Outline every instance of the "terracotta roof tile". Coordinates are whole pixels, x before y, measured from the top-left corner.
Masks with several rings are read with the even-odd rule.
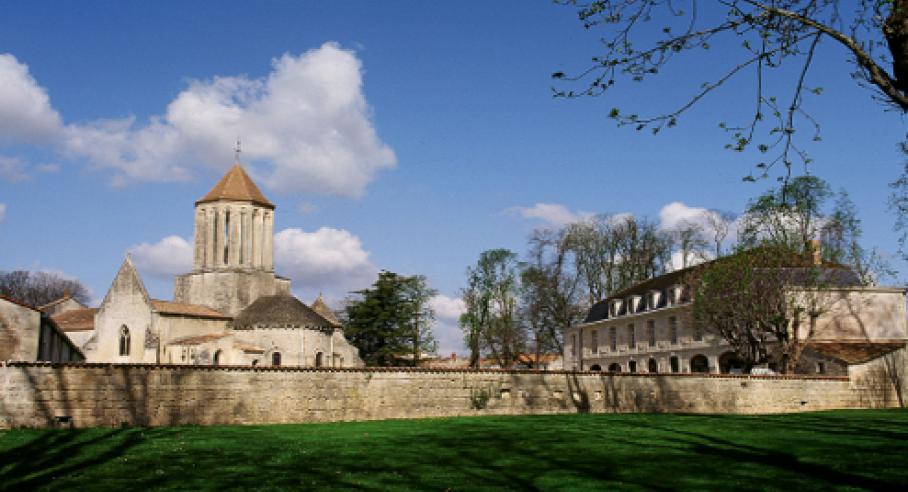
[[[195,336],[185,337],[173,340],[167,343],[167,345],[197,345],[218,340],[230,335],[226,333],[212,333],[208,334]]]
[[[234,347],[243,351],[247,353],[264,353],[265,349],[254,345],[242,342],[235,342]]]
[[[238,162],[231,168],[205,196],[196,202],[196,204],[224,200],[247,201],[273,209],[276,208],[262,193],[255,183],[248,175]]]
[[[559,354],[551,354],[543,353],[539,355],[539,363],[551,363],[557,361],[561,355]],[[536,354],[519,353],[517,359],[517,361],[521,363],[534,363],[536,358]]]
[[[204,318],[219,319],[229,319],[231,318],[213,309],[206,306],[189,304],[183,304],[160,300],[151,300],[152,306],[159,314],[170,315],[175,315]]]
[[[51,317],[51,318],[63,332],[94,330],[95,313],[99,312],[97,308],[86,308],[66,311]]]
[[[2,299],[17,305],[30,309],[34,311],[39,311],[39,309],[24,302],[4,295],[0,295],[0,299]]]
[[[848,364],[859,364],[864,363],[899,349],[906,347],[906,341],[887,341],[883,342],[808,342],[806,348],[814,351],[824,356],[840,360]]]
[[[316,300],[312,303],[311,309],[324,318],[332,324],[336,326],[341,326],[341,324],[332,311],[324,301],[321,293]]]

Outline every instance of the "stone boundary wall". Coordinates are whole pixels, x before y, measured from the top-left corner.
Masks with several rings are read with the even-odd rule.
[[[332,369],[124,364],[62,364],[10,362],[0,364],[0,428],[22,427],[217,424],[262,424],[480,415],[522,415],[526,414],[632,412],[737,413],[752,414],[895,406],[899,403],[891,392],[853,384],[848,378],[663,374],[617,374],[561,371],[449,370],[395,368]]]

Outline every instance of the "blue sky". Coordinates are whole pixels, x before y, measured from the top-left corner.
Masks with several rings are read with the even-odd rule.
[[[450,321],[465,270],[485,248],[507,247],[523,253],[527,235],[546,221],[523,216],[539,203],[562,206],[571,214],[631,212],[657,219],[667,204],[741,212],[748,199],[774,183],[742,183],[756,157],[723,151],[724,135],[716,123],[744,119],[753,91],[749,78],[731,84],[685,116],[679,126],[656,137],[616,126],[606,115],[614,105],[648,115],[676,105],[729,58],[727,49],[694,55],[648,84],[623,84],[606,97],[574,100],[552,99],[550,72],[582,68],[596,49],[596,35],[583,31],[571,9],[540,2],[153,2],[4,2],[0,10],[0,69],[17,76],[26,95],[46,94],[47,102],[14,94],[0,86],[0,175],[0,269],[48,269],[81,279],[100,299],[127,251],[143,260],[143,276],[154,297],[171,298],[171,273],[182,270],[182,240],[191,238],[193,205],[231,164],[233,139],[242,137],[245,163],[278,208],[275,230],[284,233],[285,268],[305,300],[324,290],[333,299],[367,283],[376,268],[426,276],[444,297],[438,309],[448,315],[442,348],[457,348],[457,333]],[[906,134],[905,118],[884,109],[852,81],[841,49],[825,42],[808,79],[826,90],[809,105],[823,125],[823,142],[810,146],[814,173],[851,193],[865,226],[865,243],[894,255],[897,246],[892,214],[886,209],[887,183],[898,177],[902,161],[895,146]],[[233,106],[245,109],[237,114],[212,114],[206,110]],[[345,99],[335,105],[329,93],[337,89]],[[294,114],[297,102],[315,108]]]

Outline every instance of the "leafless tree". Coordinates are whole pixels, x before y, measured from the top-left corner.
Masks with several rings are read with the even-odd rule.
[[[530,237],[528,259],[523,265],[521,273],[521,311],[524,319],[533,336],[533,347],[538,361],[541,353],[551,350],[562,351],[561,332],[582,320],[588,306],[583,288],[583,276],[574,261],[576,257],[571,250],[571,238],[566,229],[556,231],[548,230],[535,231]]]
[[[705,233],[709,234],[715,248],[714,253],[716,258],[722,257],[722,252],[723,244],[726,240],[736,217],[732,213],[713,210],[709,210],[703,213],[705,223],[707,227]]]
[[[40,306],[62,298],[67,295],[83,304],[87,304],[89,300],[89,290],[77,280],[64,278],[57,274],[43,271],[32,272],[19,270],[8,272],[0,272],[0,294],[4,295],[33,306]]]
[[[683,269],[693,265],[695,259],[705,260],[708,243],[704,236],[704,230],[699,224],[686,220],[682,220],[671,232],[674,239],[677,250],[681,257],[681,268]]]
[[[619,124],[658,132],[664,128],[674,126],[687,111],[733,79],[742,76],[752,76],[754,91],[747,115],[739,124],[720,123],[731,139],[726,148],[740,152],[754,145],[766,158],[756,165],[758,173],[765,176],[770,168],[780,163],[789,171],[795,159],[807,164],[810,160],[800,136],[819,141],[819,123],[812,117],[805,104],[805,96],[822,93],[822,87],[810,84],[808,74],[822,41],[828,41],[853,63],[853,77],[888,108],[904,113],[908,110],[908,0],[601,0],[555,0],[576,9],[580,20],[586,29],[601,31],[603,50],[586,69],[570,74],[560,71],[553,74],[554,79],[585,82],[580,89],[554,88],[557,97],[597,96],[605,93],[623,78],[640,81],[664,72],[671,62],[681,63],[682,55],[709,50],[714,46],[739,47],[739,58],[733,58],[713,77],[706,80],[675,108],[654,116],[643,116],[617,108],[612,109],[610,114]],[[783,87],[786,93],[779,96],[769,92],[775,87]],[[797,130],[806,125],[811,131]]]

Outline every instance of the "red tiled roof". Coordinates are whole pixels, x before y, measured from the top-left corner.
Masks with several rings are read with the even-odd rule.
[[[247,353],[264,353],[265,349],[260,347],[243,342],[234,342],[234,347],[243,351]]]
[[[184,316],[217,319],[224,319],[228,320],[232,318],[206,306],[190,304],[183,304],[160,300],[151,300],[152,306],[159,314]]]
[[[811,349],[824,356],[840,360],[848,364],[859,364],[864,363],[899,349],[906,347],[906,342],[902,341],[868,342],[807,342],[806,348]]]
[[[9,297],[5,295],[0,295],[0,299],[2,299],[12,303],[35,311],[40,311],[35,307],[30,305],[16,299]]]
[[[213,333],[203,335],[186,337],[170,341],[167,345],[198,345],[209,342],[218,340],[230,335],[226,333]]]
[[[254,182],[248,175],[239,163],[236,163],[218,182],[205,196],[196,202],[196,204],[223,200],[249,201],[256,204],[275,209],[274,205],[265,197]]]
[[[539,355],[539,362],[544,363],[551,363],[557,361],[561,354],[549,354],[543,353]],[[530,354],[522,353],[518,355],[517,361],[521,363],[534,363],[536,356],[535,354]]]
[[[78,331],[86,331],[94,329],[94,325],[95,315],[99,309],[96,308],[86,308],[67,311],[53,316],[51,318],[63,332]]]

